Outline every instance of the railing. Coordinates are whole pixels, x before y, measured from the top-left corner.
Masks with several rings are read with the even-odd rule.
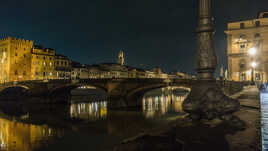
[[[233,81],[221,80],[217,80],[217,83],[223,90],[227,95],[231,95],[241,91],[244,87],[245,86],[250,85],[250,82],[241,82]]]

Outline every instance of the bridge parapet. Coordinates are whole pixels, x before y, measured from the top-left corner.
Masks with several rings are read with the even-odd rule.
[[[222,80],[218,80],[217,83],[222,89],[225,94],[227,95],[231,95],[239,92],[243,90],[241,89],[245,88],[243,87],[249,85],[249,83],[247,82],[240,82],[234,81]]]
[[[54,101],[56,97],[57,98],[64,98],[69,96],[72,89],[78,88],[78,87],[87,85],[96,87],[106,91],[109,96],[115,98],[120,98],[126,100],[128,105],[132,104],[137,105],[137,98],[143,96],[145,92],[155,89],[160,88],[171,86],[177,86],[189,88],[195,83],[199,81],[195,80],[187,79],[145,79],[124,78],[120,79],[116,78],[108,79],[81,79],[74,82],[71,80],[63,80],[65,79],[57,80],[42,80],[24,81],[13,83],[15,82],[4,83],[6,84],[0,84],[0,91],[8,87],[24,86],[28,88],[29,96],[44,96],[49,99]]]

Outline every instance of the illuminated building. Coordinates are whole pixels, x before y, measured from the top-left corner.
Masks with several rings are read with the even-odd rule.
[[[229,23],[226,31],[225,32],[227,35],[227,44],[228,66],[228,79],[236,81],[248,81],[253,80],[259,82],[267,82],[268,58],[268,16],[268,12],[261,12],[256,19],[242,21]]]
[[[55,65],[56,79],[71,79],[71,61],[67,56],[56,54],[55,57]]]
[[[77,62],[72,62],[72,67],[71,78],[72,80],[87,79],[89,78],[89,71],[87,67],[85,66],[87,65],[83,65]]]
[[[51,49],[48,48],[44,49],[40,46],[34,46],[33,50],[32,51],[32,59],[31,76],[33,80],[38,80],[53,79],[55,74],[55,68],[54,64],[55,58],[55,50]]]
[[[27,40],[19,39],[8,37],[9,38],[1,39],[0,42],[0,58],[1,62],[0,67],[0,81],[3,82],[14,81],[18,81],[31,80],[31,53],[33,46],[33,41]]]
[[[162,71],[160,67],[155,67],[157,68],[153,68],[152,70],[155,74],[155,78],[168,78],[168,74],[167,74],[163,72]]]

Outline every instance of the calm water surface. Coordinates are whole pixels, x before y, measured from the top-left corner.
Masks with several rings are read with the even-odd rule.
[[[86,95],[78,93],[72,98],[72,105],[48,106],[41,106],[39,105],[27,107],[23,106],[16,107],[15,113],[20,112],[20,115],[11,115],[6,113],[6,109],[2,109],[0,120],[0,151],[31,151],[40,150],[44,151],[51,150],[63,150],[67,151],[88,150],[96,151],[109,150],[116,144],[128,137],[134,136],[141,132],[162,126],[175,119],[183,115],[181,104],[188,94],[188,92],[180,90],[174,91],[166,89],[159,89],[145,94],[141,101],[142,101],[142,109],[128,111],[126,110],[108,110],[108,100],[100,93],[88,93],[91,95]],[[87,102],[81,102],[81,100],[85,101]]]

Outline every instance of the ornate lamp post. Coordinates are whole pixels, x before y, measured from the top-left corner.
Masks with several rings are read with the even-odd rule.
[[[192,86],[191,92],[188,97],[183,103],[183,110],[189,113],[192,119],[213,119],[217,118],[226,119],[226,120],[232,118],[231,114],[236,111],[239,110],[240,104],[237,100],[232,99],[224,95],[221,89],[216,85],[216,81],[214,77],[214,73],[217,66],[217,59],[215,51],[214,42],[214,25],[212,19],[212,0],[198,0],[199,4],[199,14],[198,19],[197,38],[198,36],[197,45],[197,51],[196,55],[197,67],[196,69],[198,77],[198,82]]]
[[[254,85],[254,70],[257,65],[257,63],[255,62],[253,57],[256,55],[257,51],[258,50],[254,47],[252,48],[250,48],[248,52],[249,56],[250,55],[252,63],[251,61],[251,84]]]

